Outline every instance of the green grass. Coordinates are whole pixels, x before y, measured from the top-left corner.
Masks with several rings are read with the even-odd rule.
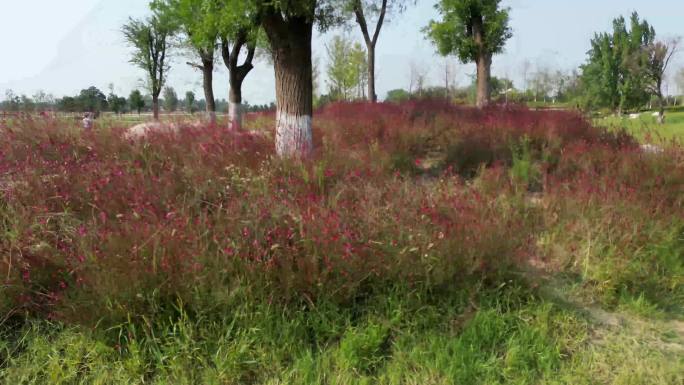
[[[0,344],[0,382],[10,384],[326,384],[627,384],[679,384],[684,378],[684,361],[678,334],[660,325],[608,327],[581,313],[535,295],[534,291],[510,282],[497,288],[484,288],[474,285],[469,289],[439,293],[416,292],[406,289],[372,295],[349,308],[323,303],[315,307],[303,306],[296,310],[235,300],[234,306],[199,314],[189,314],[179,306],[173,318],[143,321],[143,327],[126,324],[103,332],[42,322],[29,323],[11,335],[5,335]]]
[[[684,109],[680,108],[666,111],[666,117],[665,124],[659,125],[656,120],[656,117],[652,116],[652,112],[644,112],[636,119],[630,119],[628,115],[622,117],[608,116],[594,120],[598,125],[611,128],[623,128],[640,140],[645,142],[656,143],[666,141],[676,140],[680,141],[684,140]]]

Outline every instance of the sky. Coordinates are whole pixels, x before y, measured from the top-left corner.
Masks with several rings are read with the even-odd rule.
[[[2,55],[0,61],[0,100],[10,88],[17,94],[32,95],[41,89],[58,97],[75,94],[93,84],[108,94],[111,86],[117,94],[126,95],[134,88],[142,88],[144,73],[129,63],[130,49],[122,39],[121,27],[129,17],[143,17],[148,14],[147,0],[0,0],[0,38]],[[523,87],[523,62],[528,60],[534,68],[571,70],[584,62],[594,32],[609,31],[613,18],[636,11],[654,26],[659,37],[684,36],[684,0],[504,0],[503,4],[510,8],[511,25],[514,35],[508,42],[504,52],[493,59],[493,75],[511,78],[517,87]],[[388,90],[409,87],[411,67],[418,68],[427,75],[427,85],[444,84],[444,66],[449,65],[457,83],[465,85],[476,70],[473,64],[458,64],[454,58],[443,58],[435,54],[434,47],[425,39],[421,29],[438,15],[434,7],[436,0],[418,0],[402,14],[393,16],[382,29],[376,50],[377,93],[382,99]],[[261,60],[243,83],[243,98],[253,104],[269,103],[275,99],[273,70],[268,62]],[[168,82],[180,96],[191,90],[202,97],[201,74],[184,63],[190,59],[177,52],[173,60]],[[321,69],[321,92],[326,89],[325,68],[326,63],[325,44],[338,33],[361,42],[361,35],[356,26],[346,29],[336,29],[323,34],[315,32],[312,52]],[[218,61],[214,84],[216,99],[228,98],[228,82],[225,67]],[[684,50],[677,58],[672,70],[684,67]],[[667,90],[675,92],[673,84]]]

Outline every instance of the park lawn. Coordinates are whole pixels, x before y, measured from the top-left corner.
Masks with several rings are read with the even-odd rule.
[[[651,143],[666,142],[674,140],[680,141],[684,140],[684,109],[666,110],[666,120],[664,125],[657,124],[656,117],[653,116],[651,111],[641,113],[638,119],[630,119],[628,114],[622,117],[609,116],[595,119],[595,121],[598,125],[612,129],[625,129],[641,141]]]

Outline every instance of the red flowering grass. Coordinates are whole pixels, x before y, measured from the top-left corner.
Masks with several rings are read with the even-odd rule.
[[[3,129],[0,147],[2,182],[3,257],[0,267],[4,282],[5,309],[20,309],[55,318],[85,322],[153,312],[152,306],[181,297],[186,304],[201,306],[239,290],[263,298],[282,301],[325,298],[346,302],[373,287],[400,284],[431,288],[453,284],[472,274],[491,275],[516,263],[524,263],[537,252],[537,237],[545,231],[573,226],[573,214],[560,206],[575,199],[588,210],[607,204],[611,199],[650,206],[655,197],[664,201],[661,212],[681,213],[681,197],[676,192],[681,180],[681,163],[673,169],[670,159],[645,159],[628,139],[609,137],[572,112],[535,112],[519,108],[478,110],[435,103],[401,104],[344,104],[328,106],[315,117],[316,154],[302,164],[274,158],[272,132],[257,121],[246,122],[261,134],[233,134],[216,127],[187,128],[177,135],[154,135],[137,143],[122,139],[123,127],[108,127],[82,134],[75,126],[49,120],[19,121]],[[553,223],[551,209],[529,205],[507,170],[513,159],[510,147],[524,138],[533,149],[536,161],[544,164],[544,188],[555,211],[565,216]],[[421,159],[435,152],[447,153],[430,178],[419,176],[424,165]],[[471,184],[458,175],[472,176],[481,164],[490,166]],[[628,196],[609,195],[632,189]],[[655,175],[667,169],[661,181]]]

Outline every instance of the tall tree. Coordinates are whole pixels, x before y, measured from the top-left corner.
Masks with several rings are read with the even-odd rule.
[[[245,78],[254,67],[253,63],[257,47],[263,40],[260,24],[260,14],[256,5],[249,2],[236,3],[230,0],[220,0],[220,16],[218,25],[222,59],[228,71],[229,79],[229,103],[228,107],[229,119],[229,125],[232,130],[239,131],[242,126],[242,85]],[[241,52],[245,53],[243,61],[240,65]]]
[[[271,46],[275,74],[277,107],[276,116],[276,151],[279,156],[288,157],[305,157],[313,150],[312,125],[313,95],[311,42],[316,8],[316,0],[304,0],[297,2],[272,2],[262,8],[262,24]]]
[[[181,32],[183,45],[189,48],[193,55],[197,57],[199,63],[188,61],[188,65],[201,71],[203,79],[203,88],[206,104],[205,108],[210,121],[215,124],[216,118],[216,106],[213,88],[213,76],[215,61],[215,54],[219,33],[219,8],[217,0],[154,0],[151,4],[151,8],[164,15],[164,19],[174,24],[172,28]]]
[[[33,99],[36,104],[36,107],[40,110],[45,110],[54,106],[55,102],[54,95],[46,93],[42,90],[38,90],[33,96]]]
[[[436,7],[442,17],[441,21],[431,21],[425,30],[429,39],[436,45],[440,54],[445,55],[455,54],[463,63],[475,62],[477,66],[477,96],[476,103],[478,107],[482,107],[490,103],[490,83],[492,58],[494,54],[502,52],[506,42],[512,35],[509,25],[508,9],[500,7],[501,0],[440,0]]]
[[[102,91],[92,85],[91,87],[81,90],[78,99],[80,105],[83,111],[96,112],[96,113],[107,109],[108,105],[106,96]]]
[[[377,101],[377,95],[375,89],[375,50],[382,26],[386,19],[386,14],[390,11],[402,11],[404,8],[404,2],[400,0],[350,0],[350,8],[354,14],[355,20],[360,28],[366,46],[367,58],[367,72],[368,100],[374,103]],[[368,20],[373,17],[377,18],[373,29],[369,31]]]
[[[362,97],[367,78],[367,64],[365,54],[363,49],[359,43],[353,43],[349,40],[341,36],[335,36],[332,40],[326,47],[328,58],[327,74],[329,81],[329,96],[334,100],[351,100],[353,96]],[[357,91],[356,95],[352,95],[354,90]]]
[[[684,67],[682,67],[676,72],[675,77],[675,82],[677,86],[680,95],[684,94]]]
[[[619,17],[613,20],[613,29],[611,33],[604,33],[596,34],[592,40],[587,63],[582,66],[582,82],[584,86],[586,103],[594,107],[608,107],[620,115],[623,110],[637,108],[646,103],[650,98],[649,93],[645,86],[643,69],[647,59],[641,52],[655,41],[655,30],[645,20],[641,21],[636,12],[631,15],[629,23],[629,29],[625,17]]]
[[[21,105],[21,100],[19,96],[15,94],[12,89],[7,89],[5,92],[5,99],[3,103],[3,109],[9,111],[15,112],[18,111]]]
[[[116,114],[124,113],[126,109],[127,100],[123,97],[119,97],[112,91],[107,98],[107,102],[110,110]]]
[[[57,103],[57,108],[59,111],[70,112],[76,112],[79,108],[76,98],[68,96],[64,96],[64,97],[58,100]]]
[[[276,115],[276,153],[282,157],[306,157],[313,149],[312,124],[313,96],[311,43],[314,23],[318,25],[319,29],[323,31],[332,25],[340,23],[342,19],[338,15],[342,10],[342,0],[302,0],[280,1],[250,0],[234,0],[234,5],[254,12],[258,17],[258,23],[262,27],[270,46],[275,75],[277,108]]]
[[[165,87],[163,92],[164,106],[166,110],[172,112],[177,110],[179,102],[178,97],[173,87]]]
[[[173,25],[161,15],[156,12],[154,15],[145,20],[129,19],[129,22],[123,26],[123,33],[125,38],[128,43],[134,50],[131,60],[132,63],[145,71],[147,75],[148,85],[152,100],[153,115],[155,120],[159,120],[159,96],[164,85],[169,67],[167,55],[167,49],[169,40],[173,33]]]
[[[136,110],[139,115],[141,111],[145,104],[143,96],[139,90],[134,90],[130,93],[128,101],[130,109],[132,110]]]
[[[35,110],[35,103],[31,97],[22,94],[20,98],[21,102],[21,109],[22,111],[27,113],[34,112]]]
[[[187,113],[188,112],[192,114],[195,112],[195,98],[196,100],[195,94],[191,91],[187,91],[185,97],[184,102]]]
[[[647,45],[641,54],[645,56],[643,72],[646,86],[652,95],[656,96],[659,103],[658,118],[658,122],[664,125],[665,118],[664,114],[665,104],[665,97],[662,89],[666,74],[667,69],[674,55],[677,51],[680,40],[676,38],[666,43],[660,41]]]

